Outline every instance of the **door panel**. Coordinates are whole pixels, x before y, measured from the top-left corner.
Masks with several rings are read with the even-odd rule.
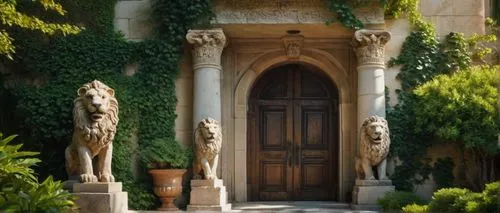
[[[282,105],[285,102],[269,103],[260,107],[260,112],[259,121],[260,125],[259,132],[260,143],[258,145],[257,149],[259,153],[259,165],[258,178],[259,184],[258,195],[261,200],[287,200],[291,199],[292,193],[292,189],[291,185],[292,179],[291,175],[292,171],[289,165],[288,157],[290,156],[289,149],[289,144],[291,137],[290,127],[292,122],[288,121],[292,113],[290,104]]]
[[[299,156],[296,163],[294,189],[295,199],[300,200],[332,200],[332,190],[331,186],[332,180],[332,162],[331,157],[333,153],[331,147],[332,142],[329,133],[329,128],[331,121],[331,104],[327,101],[319,101],[299,100],[295,106],[295,113],[297,119],[293,121],[296,126],[294,133],[298,149],[295,154]]]
[[[335,119],[337,119],[336,104],[337,95],[336,88],[325,80],[325,78],[299,65],[286,65],[269,71],[255,84],[250,96],[248,118],[248,152],[247,156],[248,168],[249,200],[335,200],[336,182],[337,167],[335,159],[338,155],[336,146],[338,145]]]

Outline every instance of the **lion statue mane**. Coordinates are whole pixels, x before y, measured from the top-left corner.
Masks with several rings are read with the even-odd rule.
[[[369,118],[365,119],[361,127],[360,132],[359,155],[356,159],[356,169],[357,179],[366,180],[375,180],[376,178],[373,174],[372,167],[377,166],[378,180],[388,180],[386,172],[386,159],[389,152],[390,142],[388,122],[384,118],[376,116],[370,116]]]
[[[217,120],[210,118],[205,118],[200,121],[194,133],[195,149],[196,158],[193,165],[194,179],[207,179],[212,180],[217,179],[217,169],[219,153],[221,149],[222,141],[222,129],[219,122]]]
[[[80,182],[114,182],[114,178],[111,171],[112,147],[112,142],[115,134],[118,121],[118,103],[114,95],[114,90],[98,80],[84,84],[77,92],[78,96],[74,101],[73,118],[74,126],[74,130],[71,144],[65,149],[66,165],[66,169],[69,177],[79,176]],[[97,156],[98,158],[96,164],[97,169],[94,169],[92,159]]]

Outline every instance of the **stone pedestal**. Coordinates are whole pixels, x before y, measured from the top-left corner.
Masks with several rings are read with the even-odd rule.
[[[388,180],[356,180],[356,182],[352,193],[353,197],[352,204],[352,210],[378,210],[381,208],[377,204],[377,200],[382,197],[388,192],[395,191],[395,187],[392,185],[392,181]]]
[[[227,203],[227,194],[222,178],[217,180],[191,180],[191,186],[190,203],[187,207],[187,211],[203,212],[210,211],[226,212],[231,210],[231,204]]]
[[[73,185],[73,193],[71,193],[77,197],[76,203],[78,207],[78,212],[83,213],[121,213],[128,212],[128,197],[127,192],[122,191],[122,182],[111,182],[109,183],[77,183]]]

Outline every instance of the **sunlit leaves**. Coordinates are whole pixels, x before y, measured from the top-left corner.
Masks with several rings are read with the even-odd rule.
[[[5,26],[12,27],[17,27],[26,29],[39,31],[45,34],[52,35],[58,32],[64,35],[75,34],[80,32],[83,29],[74,25],[53,23],[46,22],[34,16],[31,16],[18,11],[16,7],[17,3],[17,0],[0,0],[0,23]],[[12,42],[13,40],[5,30],[0,31],[0,55],[4,55],[11,59],[12,59],[12,54],[16,51]],[[61,5],[56,3],[52,0],[39,0],[39,3],[47,10],[52,10],[63,16],[65,13]]]
[[[465,147],[471,148],[474,147],[494,153],[498,151],[497,144],[497,135],[500,130],[500,120],[497,102],[500,98],[497,87],[499,80],[499,71],[498,67],[477,66],[451,75],[441,75],[419,87],[415,90],[419,103],[416,108],[417,128],[421,131],[432,133],[441,138],[452,141],[457,141],[465,144]]]

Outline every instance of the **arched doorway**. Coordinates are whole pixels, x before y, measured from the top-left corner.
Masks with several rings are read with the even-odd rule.
[[[322,72],[311,66],[302,64],[288,64],[267,70],[255,83],[251,91],[248,103],[247,120],[247,148],[248,200],[252,201],[267,200],[338,200],[338,161],[339,157],[338,96],[338,91],[335,85]]]

